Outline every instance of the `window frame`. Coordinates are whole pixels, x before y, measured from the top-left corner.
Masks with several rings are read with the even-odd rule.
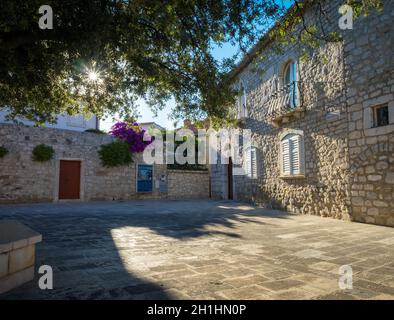
[[[373,128],[376,128],[388,126],[390,123],[390,109],[388,103],[383,103],[385,104],[382,104],[370,107],[372,108],[372,116]],[[377,111],[380,109],[382,109],[385,108],[387,109],[387,123],[382,125],[379,125],[378,122],[378,116]]]
[[[366,137],[370,137],[389,134],[394,132],[394,100],[393,95],[385,95],[369,99],[363,102],[363,132]],[[383,104],[388,104],[389,116],[389,125],[384,126],[374,127],[373,118],[373,107],[381,105],[385,105]],[[351,131],[355,130],[355,128],[352,128]],[[354,125],[355,127],[355,123],[350,123]]]
[[[284,69],[283,80],[283,85],[284,87],[290,85],[292,81],[291,79],[292,73],[291,67],[295,66],[294,65],[294,62],[292,60],[287,62]],[[287,83],[287,75],[289,71],[289,80]],[[294,73],[293,76],[295,76]],[[294,81],[296,80],[292,80]]]
[[[305,153],[304,140],[304,136],[302,131],[294,130],[286,131],[280,135],[279,142],[279,162],[280,178],[288,179],[291,178],[305,178]],[[298,168],[299,168],[298,172],[294,173],[294,169],[292,163],[293,153],[292,148],[292,144],[291,139],[296,136],[298,140]],[[285,172],[284,167],[285,158],[284,157],[284,151],[283,146],[286,141],[288,143],[289,163],[289,173]]]
[[[292,109],[297,109],[301,104],[300,97],[300,93],[298,87],[299,78],[298,71],[298,67],[297,63],[295,59],[290,59],[282,65],[281,82],[281,86],[282,90],[289,90],[289,107]],[[287,74],[289,71],[289,82],[286,81]]]

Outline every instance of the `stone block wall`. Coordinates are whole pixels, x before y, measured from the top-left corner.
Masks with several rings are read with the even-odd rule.
[[[157,198],[166,198],[172,195],[166,190],[160,190],[159,183],[161,176],[167,177],[167,170],[166,165],[154,165],[153,174],[153,191],[149,193],[136,193],[136,186],[137,164],[143,163],[142,154],[133,154],[133,161],[130,165],[112,168],[103,167],[99,158],[98,153],[100,146],[114,140],[111,136],[85,132],[78,132],[48,128],[38,128],[8,124],[0,124],[0,145],[4,145],[10,152],[4,157],[0,159],[0,203],[25,202],[44,202],[58,200],[60,160],[81,160],[81,200],[87,201],[92,200],[111,200]],[[47,162],[40,163],[32,160],[32,151],[35,146],[42,143],[52,146],[55,152],[54,158]],[[175,183],[185,183],[187,188],[184,189],[183,194],[188,190],[197,190],[197,194],[191,194],[191,197],[199,197],[200,189],[209,190],[209,182],[205,179],[193,179],[194,189],[188,187],[187,179],[181,179],[177,177]],[[174,191],[179,186],[173,186]]]
[[[168,197],[176,199],[183,198],[181,199],[196,198],[209,198],[209,175],[208,171],[174,170],[167,170],[168,178]]]
[[[254,179],[243,176],[234,176],[235,199],[252,201],[270,207],[283,209],[296,213],[319,215],[345,219],[349,219],[349,210],[346,204],[348,193],[348,159],[346,101],[343,93],[345,89],[344,78],[343,51],[342,43],[328,43],[315,50],[308,61],[302,62],[297,46],[289,45],[279,54],[270,45],[264,49],[264,59],[255,64],[248,65],[239,75],[247,91],[248,118],[246,118],[242,127],[252,131],[252,143],[257,149],[258,178]],[[274,125],[266,107],[270,97],[270,89],[275,82],[279,83],[283,82],[284,67],[290,59],[296,63],[298,78],[301,83],[300,92],[303,103],[303,110],[296,117],[286,120],[278,126]],[[304,140],[305,162],[305,172],[303,176],[295,178],[281,177],[280,168],[280,135],[293,130],[301,132]],[[336,112],[337,116],[329,118],[330,112]],[[257,73],[255,69],[264,71]]]
[[[297,213],[318,215],[384,225],[394,226],[393,160],[394,126],[394,62],[392,51],[394,44],[394,1],[384,1],[384,10],[380,12],[371,12],[369,16],[355,20],[354,29],[340,31],[343,41],[323,45],[315,50],[307,62],[300,61],[298,48],[290,44],[281,52],[275,52],[269,43],[262,51],[263,58],[250,63],[237,76],[247,90],[248,115],[241,128],[251,129],[253,145],[257,148],[258,178],[252,179],[243,176],[234,177],[234,194],[237,199],[251,201],[271,207],[284,209]],[[267,105],[274,84],[283,79],[283,67],[290,59],[296,62],[299,79],[302,83],[303,112],[276,127],[270,121]],[[305,175],[297,179],[281,178],[279,164],[279,135],[289,129],[303,132],[305,151]],[[378,128],[372,127],[371,106],[387,103],[389,107],[390,125]],[[326,2],[331,20],[335,22],[339,19],[338,9],[342,1]],[[306,14],[306,19],[313,19],[311,12]],[[333,31],[338,27],[333,23]]]
[[[210,165],[210,187],[211,197],[217,199],[228,199],[228,170],[227,165],[223,165],[219,163],[220,164],[216,164]]]
[[[393,49],[394,45],[394,2],[387,0],[384,4],[384,12],[371,14],[356,21],[353,32],[344,32],[345,41],[344,52],[346,71],[348,114],[349,148],[351,171],[351,180],[350,203],[353,219],[357,221],[382,225],[394,226],[394,69]],[[387,105],[389,109],[389,125],[374,128],[373,119],[373,107],[383,104]]]

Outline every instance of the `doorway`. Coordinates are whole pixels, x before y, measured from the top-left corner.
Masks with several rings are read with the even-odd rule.
[[[59,181],[59,199],[80,199],[80,183],[81,165],[81,161],[67,160],[60,160]]]
[[[153,166],[151,165],[139,164],[137,166],[137,191],[138,193],[143,192],[152,192],[153,190]]]
[[[228,179],[228,198],[229,200],[233,200],[233,164],[232,159],[233,158],[229,157],[229,162],[227,167],[228,167],[227,173]]]

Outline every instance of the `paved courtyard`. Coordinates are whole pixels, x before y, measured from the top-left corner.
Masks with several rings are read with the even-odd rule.
[[[54,273],[54,289],[43,291],[38,288],[38,279],[0,296],[0,299],[390,299],[394,299],[394,229],[312,216],[296,216],[234,202],[218,201],[116,201],[110,202],[10,205],[0,205],[0,218],[10,218],[18,220],[43,234],[43,242],[37,245],[36,268],[44,264],[52,266]],[[338,268],[345,264],[353,266],[353,290],[341,290],[338,285]]]

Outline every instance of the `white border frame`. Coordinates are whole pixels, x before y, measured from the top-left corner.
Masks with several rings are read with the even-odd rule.
[[[372,99],[367,100],[363,104],[363,127],[365,136],[370,136],[385,135],[394,132],[394,99],[392,94],[382,96]],[[388,104],[389,114],[389,124],[385,126],[373,127],[373,107],[383,105]]]

